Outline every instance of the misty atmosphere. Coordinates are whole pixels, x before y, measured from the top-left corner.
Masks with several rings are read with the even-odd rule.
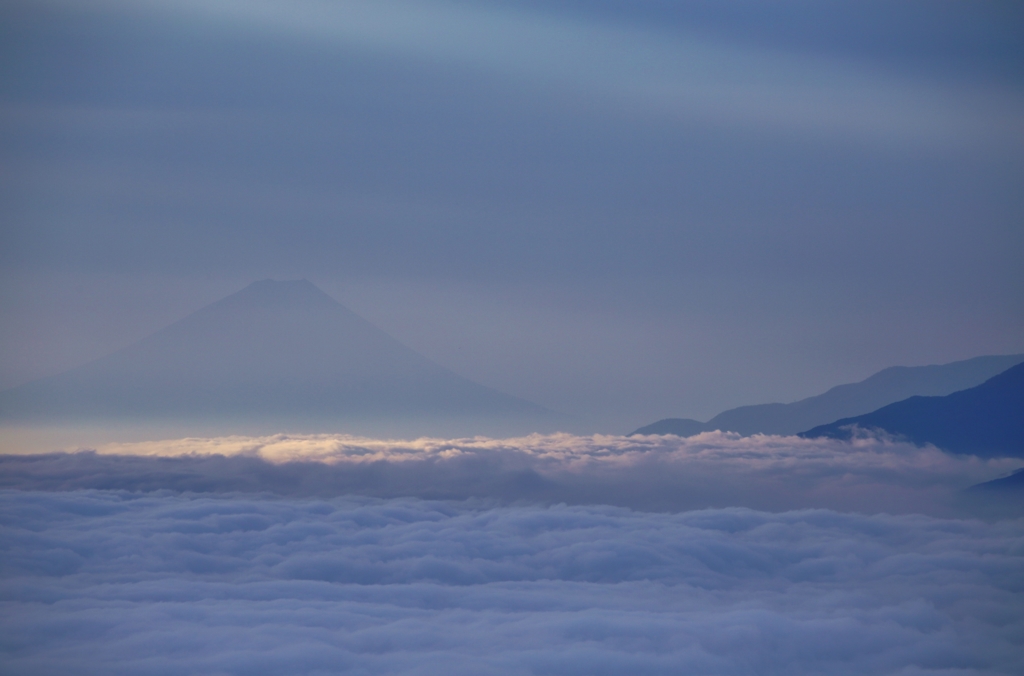
[[[1024,13],[1016,2],[648,0],[251,0],[12,0],[0,6],[0,673],[16,675],[639,674],[1017,675],[1024,672]]]

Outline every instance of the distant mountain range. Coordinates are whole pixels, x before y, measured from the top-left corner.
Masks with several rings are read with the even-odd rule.
[[[716,430],[737,432],[744,435],[758,434],[793,435],[837,420],[862,415],[913,396],[941,396],[976,386],[1011,367],[1024,362],[1024,354],[1001,356],[984,356],[943,365],[886,368],[861,382],[836,386],[823,394],[788,404],[776,403],[741,407],[725,411],[706,422],[677,418],[664,419],[636,430],[633,434],[673,434],[685,436]]]
[[[1024,457],[1024,364],[1019,364],[995,376],[978,386],[940,397],[915,396],[886,406],[865,415],[841,419],[803,432],[800,436],[811,438],[822,437],[849,439],[857,429],[881,430],[920,444],[928,443],[955,453],[966,453],[986,457]]]
[[[0,421],[6,424],[112,421],[117,422],[246,420],[321,423],[325,421],[426,419],[430,420],[497,421],[500,429],[527,432],[552,428],[561,417],[535,404],[500,392],[458,376],[409,348],[333,300],[308,281],[275,282],[259,281],[132,345],[83,366],[0,393]],[[456,431],[484,434],[495,426],[469,424]]]

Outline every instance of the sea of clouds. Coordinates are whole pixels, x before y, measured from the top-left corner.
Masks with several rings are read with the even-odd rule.
[[[13,675],[126,674],[850,674],[1024,674],[1024,514],[1019,497],[980,510],[963,489],[1017,470],[1022,459],[978,459],[873,436],[844,441],[707,433],[692,438],[547,435],[514,439],[380,440],[337,435],[198,438],[107,445],[71,452],[0,456],[0,672]]]
[[[735,508],[657,514],[607,506],[491,506],[475,501],[427,501],[416,498],[286,498],[270,496],[92,491],[55,492],[0,490],[3,525],[0,564],[0,654],[5,675],[124,674],[485,674],[1024,674],[1024,525],[1020,519],[992,522],[811,510],[772,513]]]
[[[646,510],[677,510],[740,506],[774,511],[807,508],[956,516],[965,514],[964,488],[1007,475],[1024,464],[1021,458],[984,459],[947,454],[932,446],[921,447],[882,437],[865,436],[849,441],[709,432],[685,439],[673,436],[579,436],[559,434],[503,439],[490,438],[385,440],[339,435],[279,435],[260,437],[191,438],[104,445],[87,452],[0,456],[0,487],[36,490],[113,489],[134,491],[167,489],[188,492],[264,492],[294,497],[354,495],[448,499],[487,498],[505,504],[608,504]]]

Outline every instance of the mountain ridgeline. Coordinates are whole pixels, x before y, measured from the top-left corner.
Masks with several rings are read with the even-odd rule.
[[[164,421],[272,421],[287,425],[298,421],[310,429],[355,420],[462,420],[470,423],[452,431],[481,434],[494,426],[477,426],[473,421],[499,421],[499,428],[528,432],[553,426],[560,417],[544,408],[465,379],[422,356],[333,300],[309,281],[278,282],[265,279],[212,304],[130,346],[75,369],[0,393],[0,421],[7,424]]]
[[[631,434],[672,434],[687,436],[717,430],[736,432],[745,435],[757,434],[794,435],[818,426],[869,413],[887,405],[915,396],[943,396],[979,385],[996,375],[1024,361],[1024,354],[1000,356],[984,356],[943,365],[886,368],[861,382],[836,386],[823,394],[788,404],[779,403],[745,406],[725,411],[706,422],[675,418],[661,420],[637,430]]]
[[[1024,364],[1019,364],[975,387],[940,397],[915,396],[886,406],[864,415],[843,419],[802,432],[800,436],[811,438],[821,437],[849,439],[861,430],[878,430],[920,444],[928,443],[951,452],[977,455],[983,457],[1024,457]]]

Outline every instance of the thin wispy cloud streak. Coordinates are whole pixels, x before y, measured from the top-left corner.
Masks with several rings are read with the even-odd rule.
[[[711,432],[684,439],[672,436],[538,435],[509,439],[490,438],[385,440],[338,435],[275,435],[263,437],[192,438],[106,445],[85,452],[3,456],[0,460],[0,487],[51,490],[96,489],[267,492],[292,496],[364,495],[388,498],[406,496],[434,499],[489,499],[504,503],[611,504],[641,509],[672,510],[735,506],[772,510],[826,508],[867,512],[962,514],[966,506],[962,491],[972,485],[1005,476],[1021,466],[1021,459],[947,455],[939,449],[870,436],[844,441]]]
[[[4,671],[9,674],[373,674],[750,674],[1012,674],[1023,669],[1024,607],[1019,603],[1022,538],[1021,522],[948,521],[917,516],[859,516],[821,510],[772,514],[736,508],[657,515],[610,507],[499,507],[408,499],[280,499],[197,497],[116,492],[38,493],[0,490],[4,550],[0,565],[0,622]]]
[[[339,3],[309,0],[284,4],[265,1],[170,2],[155,0],[139,4],[108,0],[90,4],[98,11],[163,13],[177,19],[199,20],[234,29],[320,42],[325,48],[347,47],[405,59],[426,60],[436,66],[461,68],[511,78],[533,86],[567,88],[579,95],[597,96],[603,106],[743,127],[848,137],[884,143],[954,145],[979,141],[1021,144],[1024,140],[1016,121],[1024,108],[1020,90],[991,83],[967,85],[898,76],[872,66],[818,54],[814,56],[712,39],[693,30],[658,30],[653,27],[602,21],[598,17],[488,3],[375,1]]]

